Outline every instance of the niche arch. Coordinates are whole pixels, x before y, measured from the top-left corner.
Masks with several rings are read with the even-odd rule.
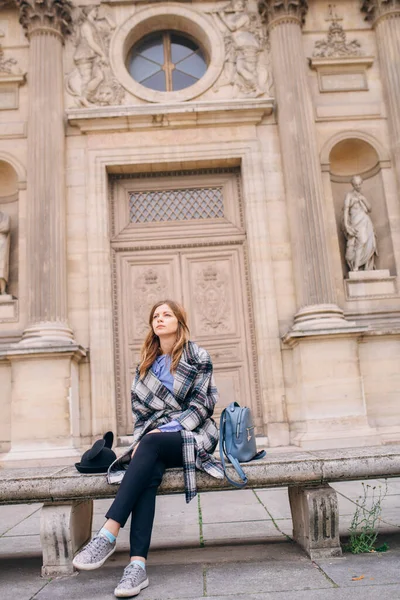
[[[321,153],[321,161],[323,170],[329,172],[335,216],[343,277],[348,278],[349,268],[345,259],[346,245],[346,239],[343,232],[343,210],[346,193],[351,190],[351,179],[356,175],[362,176],[363,182],[362,192],[372,206],[371,216],[377,240],[378,255],[375,259],[375,269],[379,270],[388,269],[392,277],[396,275],[396,265],[384,187],[381,170],[390,167],[390,159],[389,154],[386,150],[374,137],[362,132],[354,131],[347,131],[332,137],[325,145]]]
[[[22,163],[11,154],[7,152],[0,151],[0,161],[9,165],[15,172],[18,186],[18,190],[26,189],[27,179],[26,170]]]

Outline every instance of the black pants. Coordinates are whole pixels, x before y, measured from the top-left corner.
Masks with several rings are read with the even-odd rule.
[[[115,499],[107,513],[106,518],[113,519],[123,527],[132,512],[130,535],[130,556],[142,556],[146,559],[150,543],[155,511],[156,494],[166,468],[178,467],[182,466],[182,437],[180,431],[176,432],[163,432],[145,435],[140,442],[121,483]]]

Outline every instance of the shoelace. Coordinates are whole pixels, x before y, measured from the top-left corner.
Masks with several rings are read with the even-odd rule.
[[[129,581],[133,584],[135,584],[138,580],[141,567],[137,565],[128,565],[124,570],[120,585],[121,586]]]
[[[100,536],[95,536],[89,543],[86,547],[85,550],[89,551],[91,553],[95,556],[99,555],[101,551],[101,550],[98,546],[99,542],[101,542],[103,546],[106,544],[108,544],[108,540]]]

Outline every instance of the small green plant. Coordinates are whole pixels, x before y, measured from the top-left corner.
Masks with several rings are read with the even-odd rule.
[[[381,548],[375,548],[375,544],[378,534],[378,527],[382,509],[382,504],[387,492],[387,482],[385,482],[385,486],[382,490],[382,486],[377,487],[362,483],[363,489],[363,494],[358,498],[356,508],[349,530],[350,536],[347,544],[345,545],[344,549],[354,554],[365,553],[377,551],[386,551]]]

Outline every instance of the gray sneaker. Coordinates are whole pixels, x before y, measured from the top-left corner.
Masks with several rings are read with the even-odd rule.
[[[113,553],[116,547],[116,541],[110,542],[106,536],[99,532],[75,557],[72,562],[74,567],[80,570],[93,570],[102,566],[105,562]]]
[[[133,563],[125,567],[123,575],[118,585],[114,591],[115,596],[119,598],[129,597],[138,595],[142,589],[146,588],[149,584],[146,572],[140,565]]]

